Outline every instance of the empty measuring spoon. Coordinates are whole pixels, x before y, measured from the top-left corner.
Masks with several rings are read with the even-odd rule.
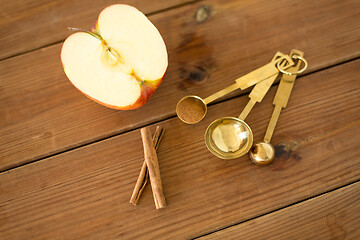
[[[250,100],[249,101],[238,118],[230,117],[225,117],[217,119],[209,125],[205,133],[205,143],[210,152],[216,156],[223,159],[232,159],[240,157],[249,151],[253,143],[253,135],[250,127],[246,124],[245,119],[252,109],[256,102],[261,102],[264,97],[275,80],[278,74],[276,74],[263,81],[256,84],[249,95]]]
[[[176,107],[176,112],[179,119],[185,123],[190,124],[194,124],[200,122],[205,116],[207,112],[207,105],[217,99],[237,89],[243,90],[260,82],[279,73],[278,65],[279,63],[284,71],[295,64],[290,57],[280,52],[277,52],[271,62],[241,77],[235,80],[236,83],[229,86],[228,87],[217,92],[204,99],[198,96],[192,95],[186,96],[181,99],[178,103]]]
[[[266,165],[270,164],[273,160],[275,156],[275,150],[273,146],[270,142],[272,136],[278,119],[282,108],[286,107],[296,78],[296,74],[304,71],[307,67],[307,63],[303,56],[303,52],[293,49],[290,54],[293,59],[297,59],[299,60],[296,66],[289,68],[282,77],[277,91],[273,103],[275,106],[269,123],[263,141],[255,144],[254,145],[249,152],[249,156],[254,163],[258,165]],[[299,69],[302,61],[305,65],[300,71]]]

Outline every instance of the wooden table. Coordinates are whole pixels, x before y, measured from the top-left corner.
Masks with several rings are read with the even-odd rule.
[[[106,108],[88,99],[73,87],[64,74],[59,57],[62,43],[69,34],[68,26],[89,29],[96,20],[99,12],[110,3],[104,0],[94,1],[47,0],[7,1],[1,2],[0,30],[0,239],[309,239],[360,239],[360,80],[360,1],[311,0],[279,1],[253,0],[244,1],[232,0],[190,0],[156,1],[136,0],[127,2],[143,11],[158,28],[165,40],[169,55],[169,67],[163,83],[144,107],[129,111],[118,111]],[[176,117],[175,106],[180,98],[191,93],[204,97],[233,83],[233,80],[267,63],[278,50],[287,53],[293,48],[304,51],[309,64],[308,70],[298,78],[288,106],[281,114],[273,139],[277,155],[272,165],[264,167],[255,166],[246,156],[233,160],[221,160],[212,155],[205,147],[203,136],[207,125],[218,117],[238,115],[248,100],[247,91],[237,91],[212,104],[205,119],[197,125],[186,125]],[[160,210],[155,209],[150,186],[146,188],[137,206],[130,205],[129,200],[144,158],[139,128],[150,125],[153,131],[157,124],[167,129],[158,150],[158,155],[167,208]],[[278,85],[274,85],[262,103],[255,106],[247,121],[253,130],[255,140],[261,140],[273,109],[272,100]]]

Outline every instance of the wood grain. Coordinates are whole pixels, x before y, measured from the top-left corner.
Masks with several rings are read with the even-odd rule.
[[[252,220],[214,233],[204,237],[198,238],[203,240],[208,239],[220,239],[224,240],[235,239],[278,240],[315,239],[319,240],[338,239],[358,239],[360,235],[360,227],[359,223],[360,215],[360,183],[359,182],[295,205]]]
[[[70,33],[67,27],[79,27],[85,29],[90,29],[94,25],[101,10],[110,5],[122,3],[133,5],[146,14],[166,9],[190,1],[182,0],[175,0],[169,1],[165,0],[149,1],[144,0],[122,1],[108,1],[104,0],[90,1],[82,0],[78,1],[64,0],[57,1],[45,0],[38,0],[14,1],[0,0],[1,9],[0,18],[0,59],[7,58],[28,51],[46,46],[56,42],[63,41]]]
[[[288,52],[292,47],[304,51],[310,65],[308,72],[358,57],[360,53],[360,29],[356,23],[360,18],[357,1],[293,1],[289,2],[279,1],[217,1],[213,0],[185,6],[158,14],[150,17],[165,38],[169,53],[169,68],[164,81],[154,95],[144,107],[131,111],[117,111],[105,108],[89,100],[75,89],[64,75],[59,58],[61,44],[53,46],[6,60],[0,62],[0,171],[27,163],[51,155],[153,123],[174,116],[176,103],[182,97],[189,94],[194,94],[205,97],[233,83],[233,79],[249,72],[271,60],[277,50]],[[209,10],[209,17],[200,24],[194,16],[198,9],[202,9],[205,4]],[[228,98],[241,94],[240,90],[226,97]],[[336,34],[329,30],[329,25],[336,29]]]
[[[297,80],[287,108],[282,112],[273,139],[277,156],[272,165],[263,168],[252,164],[248,156],[228,161],[219,159],[210,154],[204,145],[203,135],[207,125],[215,119],[224,115],[237,116],[248,100],[245,96],[211,106],[207,116],[200,124],[193,126],[186,125],[175,118],[160,123],[167,131],[158,150],[158,156],[164,192],[168,207],[159,211],[154,209],[152,195],[148,186],[145,190],[136,208],[127,203],[144,159],[140,133],[136,130],[5,172],[0,174],[0,239],[36,238],[41,239],[112,239],[116,238],[129,239],[181,239],[199,236],[253,218],[359,180],[360,172],[360,138],[359,104],[360,90],[357,73],[360,60],[358,60],[302,77]],[[276,90],[274,86],[261,104],[255,106],[247,120],[254,133],[255,141],[262,138],[273,107],[271,103]]]

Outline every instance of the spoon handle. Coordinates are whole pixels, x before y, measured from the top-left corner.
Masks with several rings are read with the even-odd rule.
[[[238,84],[236,83],[229,86],[228,87],[217,92],[204,99],[204,101],[206,105],[215,100],[239,88]]]
[[[239,117],[239,119],[244,120],[245,120],[245,119],[248,115],[252,109],[256,102],[254,99],[250,98],[250,99],[245,107],[241,113]]]
[[[275,107],[272,114],[271,118],[266,131],[265,136],[263,140],[266,143],[270,143],[270,141],[274,132],[276,124],[280,115],[282,108],[280,105],[275,105]]]
[[[239,119],[244,120],[248,115],[254,106],[256,102],[261,102],[264,97],[277,77],[279,73],[279,71],[278,70],[275,74],[257,83],[250,93],[249,96],[250,100],[249,101],[241,113],[239,117]],[[281,60],[282,61],[285,57],[286,59],[286,55],[280,52],[277,52],[271,61],[271,63],[276,63]],[[285,64],[287,63],[286,61]]]
[[[266,79],[275,75],[279,74],[279,70],[276,65],[279,62],[286,60],[286,65],[282,67],[285,69],[289,69],[288,68],[294,65],[294,63],[292,59],[287,55],[277,52],[272,61],[269,63],[243,76],[235,80],[237,82],[238,86],[241,90],[243,90],[260,82]]]
[[[274,75],[256,84],[254,88],[252,90],[249,95],[250,100],[249,101],[241,113],[239,117],[239,119],[244,120],[246,120],[245,119],[252,109],[257,102],[261,102],[264,97],[277,77],[279,75],[277,74]]]
[[[275,106],[263,140],[265,141],[263,142],[269,143],[274,132],[276,124],[278,120],[281,110],[286,107],[293,87],[296,77],[296,75],[291,75],[283,74],[273,102]],[[303,57],[304,53],[298,50],[293,49],[290,54],[291,58],[295,55],[299,55],[297,56]],[[289,68],[290,71],[298,71],[300,67],[301,63],[301,61],[299,61],[296,66]]]
[[[289,68],[289,67],[294,65],[293,60],[289,56],[284,54],[278,51],[274,56],[270,63],[267,64],[241,77],[235,80],[236,83],[229,86],[215,93],[204,99],[206,105],[223,96],[228,94],[237,89],[243,90],[254,85],[266,80],[269,78],[279,74],[279,71],[276,65],[279,62],[285,60],[285,66],[281,66],[284,70]]]

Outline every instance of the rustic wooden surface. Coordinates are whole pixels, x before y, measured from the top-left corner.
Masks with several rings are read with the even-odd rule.
[[[360,1],[268,1],[262,0],[240,1],[211,0],[207,1],[149,1],[139,0],[128,2],[146,13],[162,33],[169,51],[169,68],[163,83],[145,107],[131,111],[117,111],[103,107],[86,98],[73,87],[64,75],[59,57],[62,42],[68,34],[66,26],[90,28],[99,12],[109,2],[29,1],[2,1],[0,20],[1,31],[0,66],[0,239],[109,239],[160,238],[183,239],[200,237],[221,239],[226,237],[238,239],[244,230],[246,238],[267,239],[274,236],[291,239],[297,231],[311,236],[314,228],[318,238],[353,239],[359,237],[356,207],[348,204],[359,202],[360,142],[360,84],[358,80],[360,61]],[[278,154],[272,165],[267,167],[256,167],[247,156],[231,161],[218,160],[208,152],[203,141],[204,131],[210,122],[221,116],[238,116],[248,99],[244,92],[238,91],[211,105],[205,120],[194,126],[184,125],[175,116],[175,105],[182,96],[189,94],[205,96],[233,83],[234,79],[268,62],[276,51],[289,52],[292,47],[304,51],[310,66],[305,75],[297,79],[288,107],[281,115],[273,139]],[[129,199],[143,160],[143,153],[139,128],[143,126],[162,124],[167,129],[158,151],[160,167],[168,208],[155,211],[150,186],[146,188],[137,207],[130,206]],[[257,140],[261,140],[272,111],[272,99],[276,90],[274,85],[261,104],[257,104],[247,119]],[[304,210],[320,219],[307,218],[300,227],[293,216]],[[209,17],[202,22],[196,20],[196,11],[201,8],[209,12]],[[288,224],[286,228],[273,228],[278,219]],[[346,235],[336,235],[335,228],[344,230]],[[264,231],[251,232],[254,225]],[[324,224],[328,215],[330,223]]]

